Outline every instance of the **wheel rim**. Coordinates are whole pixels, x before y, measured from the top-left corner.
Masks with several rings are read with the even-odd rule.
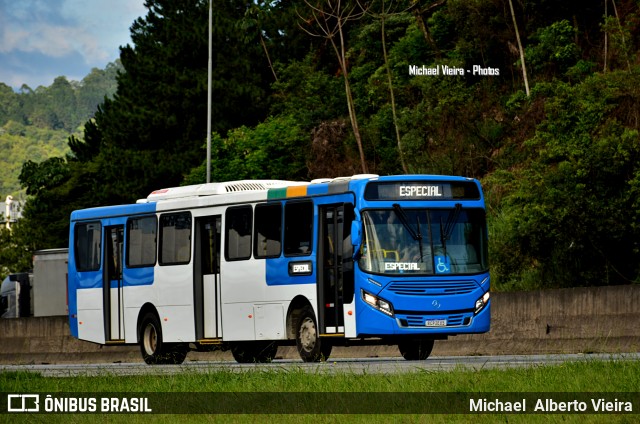
[[[301,346],[305,351],[310,352],[313,350],[316,344],[316,328],[314,323],[311,318],[307,317],[302,321],[299,334],[300,338]]]
[[[144,347],[145,351],[148,355],[152,355],[156,352],[157,346],[157,333],[155,327],[150,324],[145,327],[143,341],[144,339]]]

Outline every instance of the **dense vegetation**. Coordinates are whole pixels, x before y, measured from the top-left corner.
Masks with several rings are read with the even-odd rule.
[[[20,183],[18,179],[23,164],[27,159],[38,163],[53,157],[63,157],[69,151],[68,139],[71,134],[81,135],[84,123],[92,117],[105,97],[114,95],[117,89],[116,74],[122,68],[119,60],[108,65],[104,70],[94,69],[81,82],[69,81],[63,76],[56,78],[51,86],[32,88],[24,84],[17,93],[10,87],[0,82],[0,166],[0,197],[4,198],[10,194],[17,198],[20,194]]]
[[[0,82],[0,181],[0,197],[3,202],[7,195],[12,195],[14,199],[23,202],[25,198],[25,190],[21,188],[19,177],[23,167],[34,166],[40,163],[64,163],[66,154],[70,152],[68,140],[71,135],[81,136],[86,121],[92,118],[101,102],[115,94],[117,87],[116,74],[123,69],[119,61],[108,64],[105,69],[94,69],[81,81],[69,81],[63,76],[56,78],[51,86],[33,89],[25,84],[17,92],[5,84]],[[17,225],[12,233],[0,227],[0,279],[10,272],[24,271],[31,268],[31,254],[34,249],[49,245],[36,237],[23,235],[24,228],[29,228],[29,223],[21,227]],[[54,175],[40,174],[41,179],[53,178],[48,182],[53,185],[58,181]],[[66,225],[60,216],[58,222],[45,223],[46,226]],[[48,206],[53,210],[63,207],[53,204]]]
[[[638,282],[640,271],[640,197],[639,138],[640,114],[639,17],[637,0],[561,2],[546,0],[525,3],[502,0],[305,1],[299,0],[244,2],[214,2],[212,181],[247,178],[303,179],[368,172],[383,174],[410,173],[460,174],[482,179],[487,193],[493,285],[497,290]],[[11,238],[25,250],[66,245],[68,213],[74,208],[133,201],[160,187],[205,181],[204,152],[206,133],[207,55],[207,2],[195,0],[149,0],[149,13],[131,26],[133,46],[122,47],[117,95],[105,100],[79,136],[69,138],[70,155],[25,163],[19,178],[30,196],[25,219]],[[411,75],[411,66],[484,69],[462,75]]]

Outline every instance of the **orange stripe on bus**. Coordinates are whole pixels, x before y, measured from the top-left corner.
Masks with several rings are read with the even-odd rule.
[[[301,186],[291,186],[287,187],[287,189],[286,193],[287,197],[293,197],[306,196],[307,194],[307,187],[308,186],[305,185]]]

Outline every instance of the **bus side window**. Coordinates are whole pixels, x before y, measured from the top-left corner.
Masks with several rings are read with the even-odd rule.
[[[75,239],[74,244],[76,271],[95,271],[100,269],[101,263],[101,225],[98,221],[91,223],[80,223],[76,224],[74,234]]]
[[[258,259],[279,257],[281,252],[282,226],[282,205],[279,203],[272,203],[270,204],[260,204],[255,206],[254,253],[254,257]]]
[[[303,202],[288,202],[285,207],[284,256],[305,256],[311,254],[312,250],[313,216],[313,203],[307,201]]]
[[[146,216],[148,217],[132,218],[128,220],[127,227],[127,241],[126,250],[127,254],[126,263],[128,268],[150,266],[154,266],[156,261],[157,240],[156,236],[157,228],[157,220],[156,216]]]
[[[161,247],[159,261],[160,265],[171,265],[186,264],[190,262],[191,246],[191,214],[187,212],[180,213],[164,214],[160,216],[160,243]]]
[[[225,259],[229,261],[238,260],[245,260],[251,258],[251,243],[252,221],[252,206],[241,206],[239,207],[231,207],[226,210],[225,219],[226,223],[225,252]]]

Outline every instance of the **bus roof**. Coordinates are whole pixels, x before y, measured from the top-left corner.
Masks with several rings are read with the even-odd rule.
[[[369,179],[378,178],[378,175],[372,174],[361,174],[348,177],[318,179],[309,182],[278,180],[245,180],[225,182],[219,182],[170,188],[166,188],[154,191],[144,199],[139,199],[136,203],[143,203],[154,202],[172,199],[187,198],[243,192],[273,192],[291,187],[302,187],[317,184],[328,184],[340,182],[347,182],[352,180]]]
[[[278,188],[290,186],[297,186],[310,184],[307,182],[301,182],[278,180],[239,180],[241,181],[222,182],[167,188],[156,190],[151,193],[144,199],[139,199],[137,203],[155,202],[164,200],[193,197],[217,195],[240,192],[246,192],[265,191],[272,188]]]
[[[74,211],[71,215],[71,221],[97,219],[105,217],[127,216],[151,213],[175,207],[176,202],[189,199],[189,204],[199,205],[210,202],[204,198],[211,196],[231,195],[237,201],[250,201],[271,200],[310,196],[337,194],[355,190],[362,193],[367,184],[372,181],[384,182],[421,181],[459,182],[464,181],[476,181],[470,178],[455,176],[429,175],[413,175],[379,176],[375,174],[358,174],[347,177],[316,179],[309,182],[278,180],[244,180],[225,182],[218,182],[178,187],[166,188],[154,191],[145,198],[139,200],[134,204],[98,207]],[[221,202],[227,201],[220,197]]]
[[[156,209],[155,203],[149,203],[147,204],[134,204],[97,207],[73,211],[71,214],[71,221],[75,221],[97,219],[107,217],[127,216],[131,215],[149,213],[155,213]]]

